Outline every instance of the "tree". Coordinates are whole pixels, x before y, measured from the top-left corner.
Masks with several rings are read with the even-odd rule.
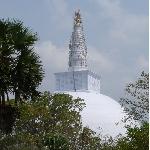
[[[0,142],[2,144],[6,142],[8,138],[9,139],[16,139],[13,143],[9,143],[10,140],[8,140],[8,144],[4,146],[10,145],[9,146],[17,144],[27,144],[27,143],[35,146],[40,149],[41,148],[45,146],[59,148],[58,150],[63,150],[62,147],[63,145],[65,148],[69,147],[69,149],[75,149],[75,148],[79,141],[78,137],[82,129],[82,125],[80,113],[84,107],[85,105],[82,99],[78,98],[74,100],[72,96],[65,94],[50,94],[46,92],[42,96],[37,98],[33,101],[28,101],[21,105],[19,105],[20,116],[21,117],[17,119],[14,127],[13,134],[9,134],[6,138],[2,138]]]
[[[7,100],[9,101],[9,97],[8,93],[13,92],[15,95],[15,101],[17,102],[22,99],[21,98],[22,96],[25,100],[26,99],[37,94],[37,88],[41,82],[43,77],[43,72],[41,62],[38,55],[34,52],[34,50],[33,46],[37,40],[37,34],[32,32],[29,28],[25,27],[21,21],[15,20],[9,21],[11,20],[7,20],[1,19],[3,20],[0,20],[0,71],[0,102],[1,104],[5,104],[5,96],[7,96]]]
[[[12,21],[8,20],[1,19],[0,22],[0,111],[0,130],[4,131],[6,133],[11,132],[16,116],[18,116],[18,112],[17,107],[12,107],[9,102],[9,93],[13,93],[15,96],[15,104],[19,103],[22,99],[26,100],[30,98],[38,95],[39,93],[37,89],[43,78],[43,72],[41,62],[38,55],[34,52],[34,50],[33,46],[37,40],[37,34],[32,32],[29,28],[25,27],[21,21],[13,20]],[[6,102],[7,99],[7,104]]]
[[[100,150],[149,150],[149,123],[145,122],[146,123],[141,123],[143,124],[139,127],[132,127],[128,126],[127,129],[126,136],[118,136],[118,137],[114,139],[110,137],[105,140],[101,142],[101,146]]]
[[[15,68],[13,69],[12,74],[13,91],[15,94],[15,100],[17,101],[21,100],[21,96],[24,100],[26,100],[31,97],[38,95],[37,88],[42,80],[43,76],[42,68],[40,63],[39,58],[36,53],[35,53],[30,50],[24,50],[26,51],[21,51],[21,52],[17,59],[17,64]]]
[[[122,105],[129,116],[130,117],[125,119],[127,119],[131,118],[132,116],[134,120],[142,121],[140,122],[146,121],[148,120],[149,106],[149,74],[143,71],[139,79],[133,83],[128,84],[126,88],[127,95],[126,98],[121,98],[121,101]]]
[[[127,132],[127,136],[125,137],[123,137],[117,140],[117,143],[115,147],[114,146],[114,150],[149,150],[149,124],[146,122],[142,124],[141,127],[137,127],[131,128],[133,127],[128,127]]]

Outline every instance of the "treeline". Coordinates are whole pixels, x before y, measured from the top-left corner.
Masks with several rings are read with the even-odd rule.
[[[84,100],[80,99],[81,98],[73,99],[71,95],[61,94],[52,94],[45,92],[41,97],[37,98],[32,101],[27,102],[18,106],[20,114],[20,117],[16,120],[13,128],[13,132],[6,134],[1,134],[0,140],[0,144],[1,150],[149,150],[149,124],[145,122],[139,127],[127,127],[127,131],[126,136],[119,135],[114,139],[110,136],[104,136],[93,131],[89,128],[82,125],[80,113],[84,109],[85,105]]]

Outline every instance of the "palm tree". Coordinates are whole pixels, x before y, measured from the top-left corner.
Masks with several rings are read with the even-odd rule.
[[[36,94],[37,92],[37,88],[41,82],[43,78],[43,72],[41,62],[38,55],[34,52],[34,50],[33,46],[38,39],[36,33],[34,33],[26,27],[24,27],[22,22],[20,21],[15,20],[11,21],[7,20],[0,20],[0,73],[0,102],[4,104],[5,102],[5,95],[7,96],[7,100],[9,100],[8,92],[13,92],[15,95],[15,101],[18,102],[21,98],[21,97],[25,98],[30,97]]]
[[[15,96],[15,102],[16,104],[20,102],[22,98],[26,100],[28,98],[30,98],[38,94],[38,93],[37,89],[43,78],[43,72],[41,62],[38,55],[34,52],[34,47],[33,47],[35,43],[38,39],[36,33],[32,33],[32,31],[28,29],[30,28],[25,27],[21,21],[15,20],[9,21],[11,20],[6,20],[2,19],[1,21],[0,19],[0,111],[0,129],[5,130],[7,125],[9,124],[8,122],[4,123],[7,117],[7,121],[11,121],[10,126],[11,124],[10,128],[12,128],[14,117],[9,114],[17,113],[16,112],[16,110],[11,108],[10,104],[7,108],[6,99],[7,96],[7,101],[9,101],[9,93],[13,93]]]

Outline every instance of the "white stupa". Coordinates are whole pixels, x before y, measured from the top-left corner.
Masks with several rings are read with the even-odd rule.
[[[120,133],[124,134],[125,132],[124,124],[121,121],[125,114],[124,115],[123,110],[120,105],[120,104],[111,98],[100,93],[100,77],[96,74],[89,70],[87,66],[87,49],[83,32],[83,28],[81,16],[81,15],[79,11],[75,13],[73,30],[69,46],[70,51],[69,52],[69,67],[68,71],[64,72],[55,73],[56,85],[56,92],[66,93],[71,95],[75,98],[79,97],[85,100],[86,106],[83,111],[81,115],[82,115],[82,119],[84,126],[87,126],[92,129],[96,131],[98,131],[99,126],[102,130],[103,135],[104,134],[108,134],[112,136],[116,136]]]

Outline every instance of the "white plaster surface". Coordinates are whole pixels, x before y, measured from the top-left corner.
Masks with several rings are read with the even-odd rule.
[[[94,92],[64,92],[64,93],[72,95],[74,99],[75,98],[79,97],[85,100],[86,106],[81,114],[82,116],[83,125],[89,127],[97,132],[102,131],[102,134],[107,135],[105,134],[110,135],[113,137],[114,137],[121,133],[121,134],[125,134],[125,132],[126,130],[124,126],[125,124],[121,121],[125,114],[119,103],[114,100],[111,98],[102,94]],[[100,127],[102,130],[97,129]]]
[[[100,79],[97,75],[92,72],[88,70],[83,70],[79,71],[72,71],[56,73],[55,74],[56,85],[55,90],[58,91],[86,91],[84,90],[91,91],[96,91],[100,93]]]

